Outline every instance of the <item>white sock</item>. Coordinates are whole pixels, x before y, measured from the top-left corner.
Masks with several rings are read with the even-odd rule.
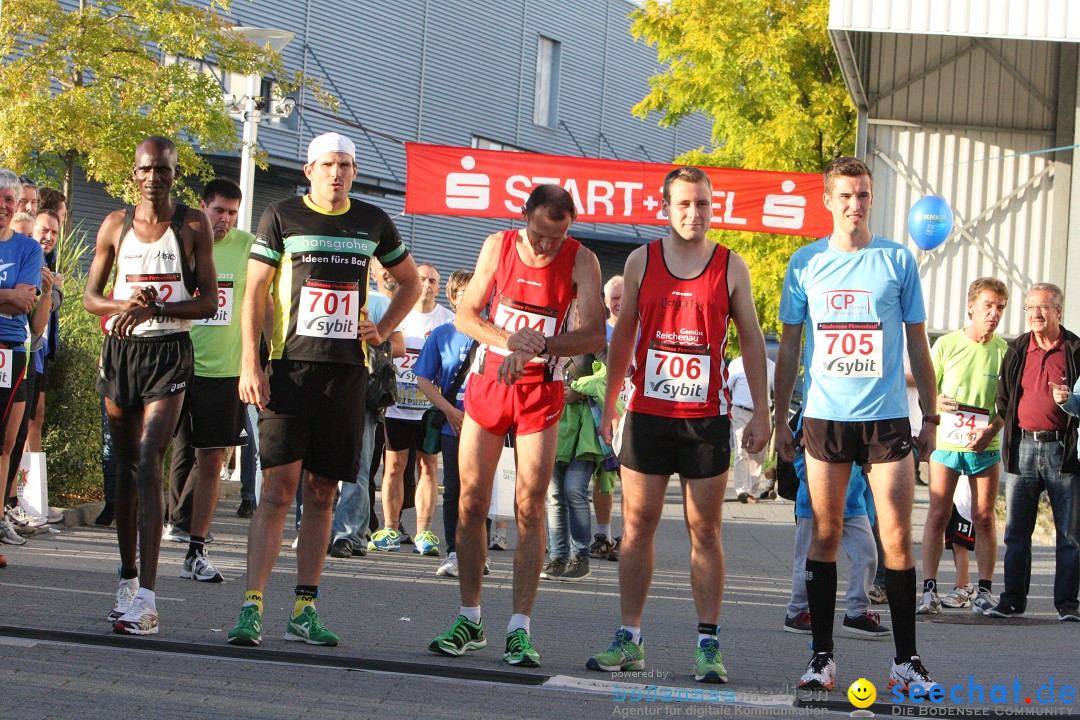
[[[481,618],[481,610],[480,606],[470,607],[460,606],[459,615],[466,617],[471,623],[479,623]]]
[[[698,633],[698,645],[701,645],[702,641],[709,640],[714,640],[718,639],[716,635],[711,635],[702,633]]]
[[[523,629],[528,635],[530,632],[530,620],[529,616],[522,614],[513,614],[510,619],[507,629],[508,634],[513,632],[519,629]]]
[[[150,609],[156,610],[155,597],[155,592],[140,586],[136,597],[141,597]]]
[[[623,625],[619,628],[629,633],[633,642],[639,646],[641,643],[641,628],[636,626],[629,626]]]
[[[607,538],[611,537],[610,536],[610,523],[606,524],[598,524],[598,534],[600,534]]]

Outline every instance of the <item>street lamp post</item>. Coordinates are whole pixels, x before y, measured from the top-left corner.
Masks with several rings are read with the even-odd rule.
[[[246,88],[243,107],[243,143],[241,159],[240,184],[243,194],[239,211],[237,226],[242,230],[250,232],[253,200],[255,165],[253,154],[256,148],[259,121],[262,121],[262,113],[259,109],[261,78],[260,74],[252,74],[246,77]],[[233,27],[232,31],[253,43],[278,53],[295,37],[294,33],[286,31],[253,27]]]

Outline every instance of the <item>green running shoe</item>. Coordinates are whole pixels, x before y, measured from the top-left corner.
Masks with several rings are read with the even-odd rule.
[[[719,649],[719,642],[715,639],[707,639],[700,642],[695,654],[695,680],[706,683],[727,683],[729,680],[727,671],[723,663],[723,659]]]
[[[244,646],[257,646],[261,643],[262,621],[261,615],[256,605],[250,604],[242,607],[237,624],[228,634],[226,641],[230,644]]]
[[[474,623],[464,616],[459,615],[454,622],[450,629],[441,634],[436,636],[428,646],[429,650],[439,654],[457,657],[462,655],[467,651],[485,648],[487,644],[484,634],[482,619]]]
[[[432,531],[428,530],[417,533],[414,539],[414,546],[413,550],[414,554],[418,554],[426,556],[440,556],[439,546],[440,540]]]
[[[335,647],[339,644],[339,637],[324,627],[321,623],[317,612],[313,606],[307,605],[300,615],[290,618],[287,624],[285,640],[292,641],[301,641],[308,644]]]
[[[517,629],[506,636],[506,650],[504,654],[504,660],[511,665],[526,667],[540,667],[540,658],[538,653],[532,645],[530,635],[523,629]]]
[[[395,552],[400,550],[401,540],[401,534],[397,531],[389,528],[385,528],[375,532],[367,545],[367,551],[374,551]]]
[[[592,657],[586,663],[587,669],[599,671],[619,671],[640,670],[644,669],[644,652],[643,641],[639,644],[633,642],[630,632],[622,629],[616,632],[613,642],[607,650]]]

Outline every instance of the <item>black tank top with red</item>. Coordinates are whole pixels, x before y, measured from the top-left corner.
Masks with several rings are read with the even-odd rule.
[[[568,236],[553,261],[546,266],[538,268],[527,265],[520,259],[517,248],[519,230],[508,230],[503,233],[498,265],[493,282],[493,291],[489,312],[491,322],[513,334],[528,325],[549,338],[567,331],[568,309],[576,297],[573,281],[573,270],[580,243]],[[561,368],[555,357],[541,355],[529,362],[519,383],[535,383],[561,380]],[[510,352],[502,348],[480,344],[473,372],[495,379],[502,361]]]
[[[729,296],[727,273],[730,250],[718,244],[703,270],[693,279],[676,278],[668,269],[665,261],[662,240],[656,240],[647,245],[647,260],[638,295],[639,339],[636,347],[632,374],[633,392],[627,410],[648,414],[678,418],[710,417],[729,414],[730,398],[724,354],[726,348],[729,317]]]

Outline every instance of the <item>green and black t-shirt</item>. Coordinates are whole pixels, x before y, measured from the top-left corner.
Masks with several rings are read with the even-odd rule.
[[[342,211],[328,211],[320,208],[306,196],[286,199],[269,205],[262,216],[250,258],[277,268],[272,287],[275,312],[271,358],[311,362],[332,362],[363,366],[365,362],[365,348],[357,339],[360,310],[366,306],[370,259],[375,255],[385,267],[394,267],[409,255],[387,213],[372,205],[354,200]]]

